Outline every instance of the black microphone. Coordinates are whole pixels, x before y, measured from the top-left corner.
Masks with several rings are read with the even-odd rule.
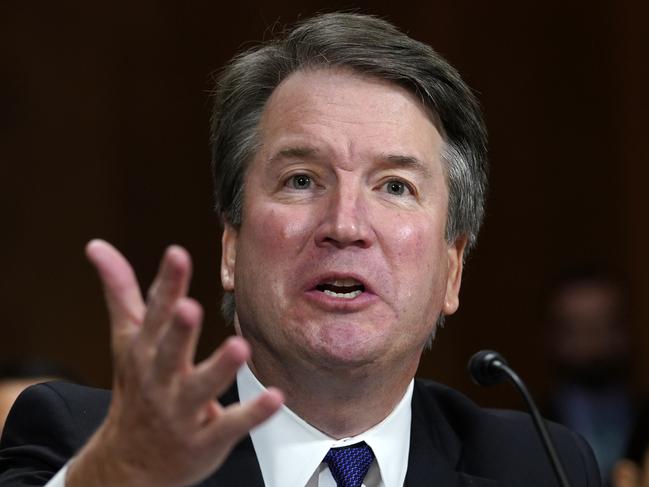
[[[566,474],[557,454],[544,422],[534,401],[525,384],[515,371],[509,367],[506,360],[497,352],[490,350],[483,350],[474,354],[469,361],[468,370],[473,381],[479,385],[488,386],[504,382],[506,379],[510,380],[522,395],[532,416],[537,431],[555,472],[560,487],[570,487]]]

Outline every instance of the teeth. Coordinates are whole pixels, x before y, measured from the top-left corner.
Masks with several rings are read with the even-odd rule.
[[[348,299],[353,299],[361,294],[362,292],[361,290],[357,290],[347,293],[338,293],[328,290],[324,290],[324,293],[329,296],[334,297]]]
[[[345,279],[339,279],[327,282],[327,284],[329,284],[338,287],[345,287],[358,285],[361,283],[351,278],[347,278]]]

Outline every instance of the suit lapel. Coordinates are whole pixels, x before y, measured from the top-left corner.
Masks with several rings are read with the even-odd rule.
[[[461,462],[462,445],[434,398],[423,386],[415,382],[412,403],[412,415],[411,438],[407,472],[404,487],[425,487],[429,486],[460,487],[498,487],[498,481],[474,476],[459,470]],[[247,436],[236,446],[218,471],[196,487],[230,487],[234,485],[245,487],[264,487],[263,478],[250,436]],[[226,406],[239,401],[238,392],[235,384],[220,399],[221,405]]]
[[[264,487],[263,479],[257,458],[252,441],[249,435],[246,435],[242,441],[236,445],[222,466],[211,476],[196,487],[230,487],[234,486],[247,487]],[[224,407],[239,402],[238,392],[235,384],[218,400]]]
[[[474,476],[459,470],[462,450],[462,446],[459,439],[444,416],[432,395],[415,381],[412,403],[412,419],[410,448],[407,473],[404,485],[410,487],[442,486],[447,487],[495,487],[499,484],[494,480]]]

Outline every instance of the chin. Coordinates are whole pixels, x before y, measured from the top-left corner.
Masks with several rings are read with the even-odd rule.
[[[346,370],[351,371],[375,364],[378,358],[378,354],[365,353],[365,351],[351,350],[345,350],[338,349],[334,350],[317,350],[310,358],[314,366],[320,369],[334,369],[339,371]]]
[[[311,348],[313,358],[333,367],[341,367],[360,366],[374,363],[389,356],[390,348],[394,344],[380,336],[368,333],[360,327],[345,325],[339,325],[321,330]]]

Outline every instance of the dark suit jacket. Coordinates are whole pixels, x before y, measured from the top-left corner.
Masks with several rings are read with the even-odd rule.
[[[456,391],[432,382],[416,381],[412,401],[412,422],[410,452],[405,486],[410,487],[432,486],[439,487],[463,486],[484,487],[493,486],[544,487],[558,485],[529,416],[519,412],[484,410]],[[110,401],[110,392],[59,382],[32,386],[20,396],[10,413],[0,445],[0,487],[44,485],[86,441],[104,418]],[[600,486],[598,470],[591,451],[580,437],[558,425],[551,425],[550,430],[573,487]],[[263,487],[262,477],[251,440],[247,436],[233,451],[223,466],[199,485],[203,487],[241,486],[246,487]],[[234,387],[221,400],[225,405],[237,401],[237,391]]]

